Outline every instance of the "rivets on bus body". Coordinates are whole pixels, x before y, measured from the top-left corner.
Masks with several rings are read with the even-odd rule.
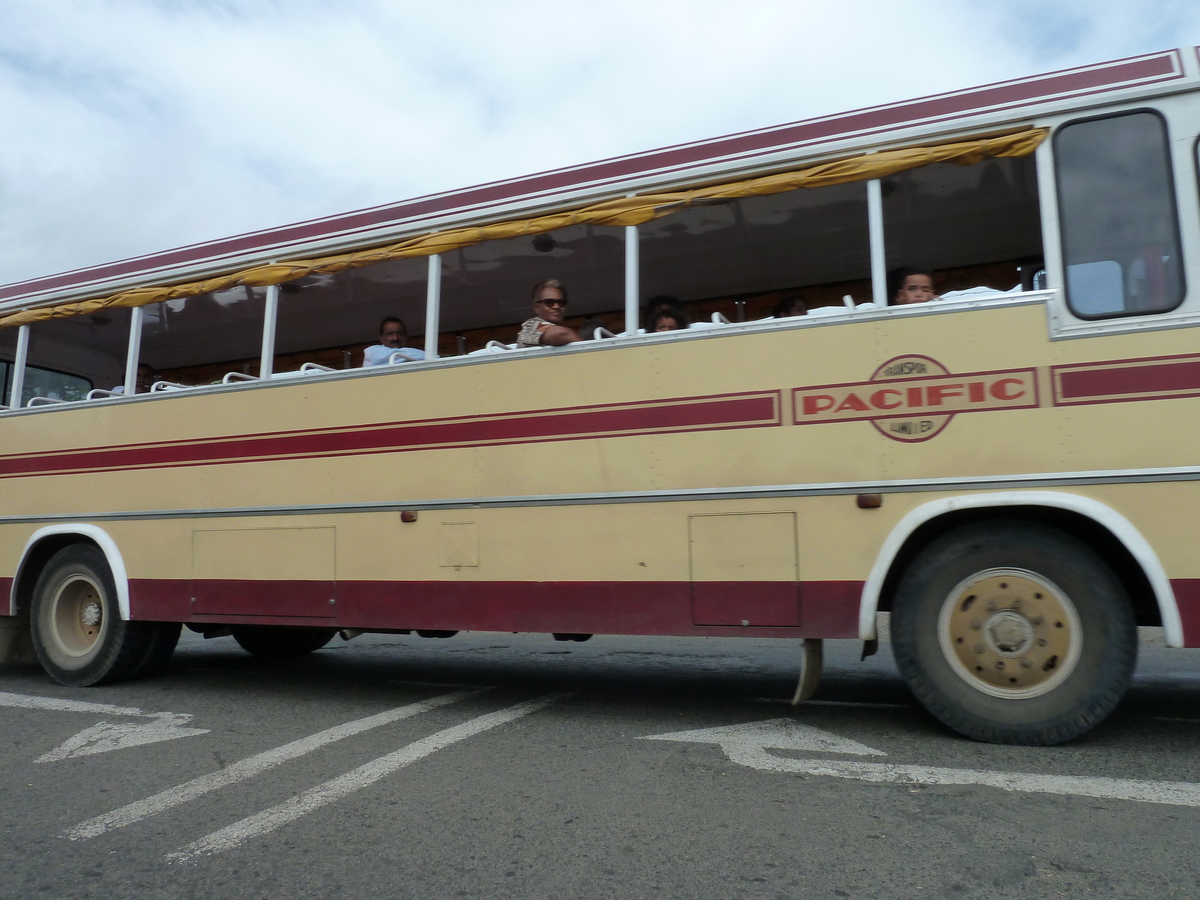
[[[881,507],[882,503],[882,494],[877,493],[857,494],[857,506],[861,509],[873,509]]]
[[[406,523],[412,523],[417,521],[418,517],[418,511],[414,510],[405,510],[400,513],[401,522]]]

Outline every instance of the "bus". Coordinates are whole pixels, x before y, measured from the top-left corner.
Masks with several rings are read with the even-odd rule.
[[[80,687],[144,675],[164,665],[185,626],[208,637],[229,635],[259,656],[298,655],[370,631],[446,638],[460,631],[532,632],[578,641],[597,634],[779,638],[798,642],[797,702],[816,689],[824,639],[858,640],[873,653],[884,612],[898,669],[918,701],[948,727],[977,740],[1050,745],[1086,734],[1118,705],[1136,666],[1139,626],[1160,626],[1169,647],[1200,647],[1200,290],[1200,56],[1200,48],[1181,48],[625,156],[0,286],[0,357],[7,394],[0,421],[0,660],[36,658],[56,682]],[[517,346],[535,286],[553,278],[564,288],[565,324],[588,337],[558,346]],[[384,352],[380,365],[362,365],[383,320],[395,318],[418,352]],[[659,332],[641,320],[646,301],[670,304],[686,326]],[[913,304],[889,277],[933,289]]]

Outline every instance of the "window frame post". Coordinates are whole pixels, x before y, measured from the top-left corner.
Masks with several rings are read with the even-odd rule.
[[[21,325],[18,330],[17,345],[13,363],[13,378],[11,386],[9,406],[13,409],[20,409],[22,399],[30,338],[30,325]]]
[[[136,394],[137,382],[137,373],[140,357],[140,347],[144,314],[144,308],[139,306],[132,308],[124,380],[124,395],[129,396]]]
[[[428,257],[428,269],[425,326],[425,360],[438,360],[438,340],[440,332],[440,307],[441,279],[442,271],[440,254],[433,254]]]
[[[625,326],[624,335],[636,336],[638,329],[640,305],[639,301],[640,251],[638,225],[625,226]]]
[[[273,373],[273,364],[275,352],[276,329],[280,289],[279,284],[274,284],[267,287],[265,303],[259,379],[270,379]]]
[[[887,286],[886,253],[883,208],[882,186],[880,179],[869,179],[867,183],[867,205],[872,287],[872,300],[877,306],[884,307],[888,305]]]

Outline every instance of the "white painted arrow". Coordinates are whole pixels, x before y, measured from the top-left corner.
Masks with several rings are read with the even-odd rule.
[[[787,718],[779,718],[760,722],[648,736],[641,739],[719,744],[732,761],[757,769],[776,770],[775,762],[787,763],[793,761],[766,753],[767,748],[812,752],[846,754],[861,756],[884,756],[884,752],[857,742]]]
[[[191,716],[168,713],[156,715],[150,722],[120,723],[102,722],[78,733],[58,747],[36,759],[36,763],[51,762],[69,758],[103,753],[135,746],[209,733],[208,729],[185,727]]]
[[[167,712],[159,713],[146,712],[138,708],[0,692],[0,707],[20,708],[126,716],[152,720],[148,722],[119,723],[101,722],[78,733],[53,750],[37,758],[34,762],[41,763],[113,751],[130,747],[208,733],[208,729],[187,727],[192,715]]]
[[[785,718],[754,723],[648,736],[641,739],[719,744],[731,761],[762,771],[833,777],[871,782],[913,785],[980,785],[1009,791],[1126,800],[1200,808],[1200,784],[1183,782],[1161,782],[1087,776],[1051,775],[842,760],[781,757],[767,752],[768,748],[860,755],[886,755],[882,751]]]

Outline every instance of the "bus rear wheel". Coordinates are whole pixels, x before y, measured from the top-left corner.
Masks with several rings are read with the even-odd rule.
[[[283,626],[254,626],[233,626],[231,630],[234,638],[243,649],[255,656],[266,659],[280,659],[303,655],[320,649],[327,645],[336,634],[336,629]]]
[[[61,684],[72,686],[87,686],[120,680],[136,675],[149,658],[158,623],[122,621],[117,601],[116,587],[104,554],[94,545],[76,544],[62,549],[52,556],[36,582],[32,599],[31,624],[34,647],[40,662],[49,675]]]
[[[978,741],[1049,746],[1079,737],[1107,717],[1119,702],[1131,678],[1136,659],[1137,633],[1131,603],[1119,579],[1094,550],[1062,531],[1034,523],[1007,521],[970,525],[937,538],[916,557],[901,578],[893,604],[892,641],[898,668],[918,700],[944,724]]]

